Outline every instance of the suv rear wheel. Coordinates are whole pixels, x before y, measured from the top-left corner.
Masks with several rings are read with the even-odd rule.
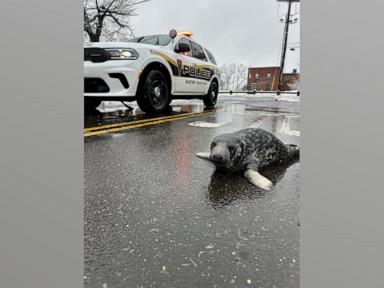
[[[216,81],[212,81],[212,82],[208,91],[207,95],[204,96],[203,101],[206,107],[209,108],[214,108],[217,102],[218,92],[218,85]]]
[[[137,102],[139,106],[144,112],[151,113],[161,113],[167,110],[169,106],[170,100],[170,92],[166,78],[163,73],[157,70],[151,70],[147,75],[144,81],[140,94],[137,98]]]

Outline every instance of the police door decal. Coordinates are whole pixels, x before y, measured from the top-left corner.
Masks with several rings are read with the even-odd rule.
[[[212,77],[215,73],[215,68],[211,65],[195,65],[195,66],[183,64],[182,60],[180,59],[175,60],[161,52],[152,50],[152,53],[161,57],[167,61],[171,67],[174,76],[180,77],[193,78],[203,80],[210,81]]]

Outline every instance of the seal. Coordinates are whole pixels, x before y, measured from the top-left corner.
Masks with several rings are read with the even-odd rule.
[[[195,153],[197,157],[211,161],[218,168],[237,173],[239,172],[244,173],[245,178],[252,184],[264,190],[270,190],[273,184],[270,180],[259,173],[259,170],[271,165],[287,163],[299,158],[299,146],[291,144],[285,144],[273,134],[260,128],[248,128],[231,133],[222,134],[215,137],[212,142],[210,152]]]

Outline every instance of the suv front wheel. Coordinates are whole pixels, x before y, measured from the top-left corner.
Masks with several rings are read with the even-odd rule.
[[[89,99],[85,99],[84,102],[84,106],[85,112],[89,112],[90,113],[95,112],[96,108],[101,104],[102,100]]]
[[[148,73],[145,79],[140,94],[137,98],[137,102],[139,106],[144,112],[151,113],[161,113],[167,110],[170,102],[170,93],[167,81],[163,73],[157,70],[153,70]]]
[[[211,84],[207,94],[204,96],[203,101],[206,107],[206,108],[213,109],[217,102],[218,92],[218,85],[216,81],[213,81]]]

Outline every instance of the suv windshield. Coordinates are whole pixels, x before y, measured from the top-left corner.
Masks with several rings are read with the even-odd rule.
[[[130,40],[127,42],[131,42],[140,43],[153,45],[162,46],[167,46],[171,41],[172,40],[169,35],[163,34],[165,35],[154,35],[138,37]]]

